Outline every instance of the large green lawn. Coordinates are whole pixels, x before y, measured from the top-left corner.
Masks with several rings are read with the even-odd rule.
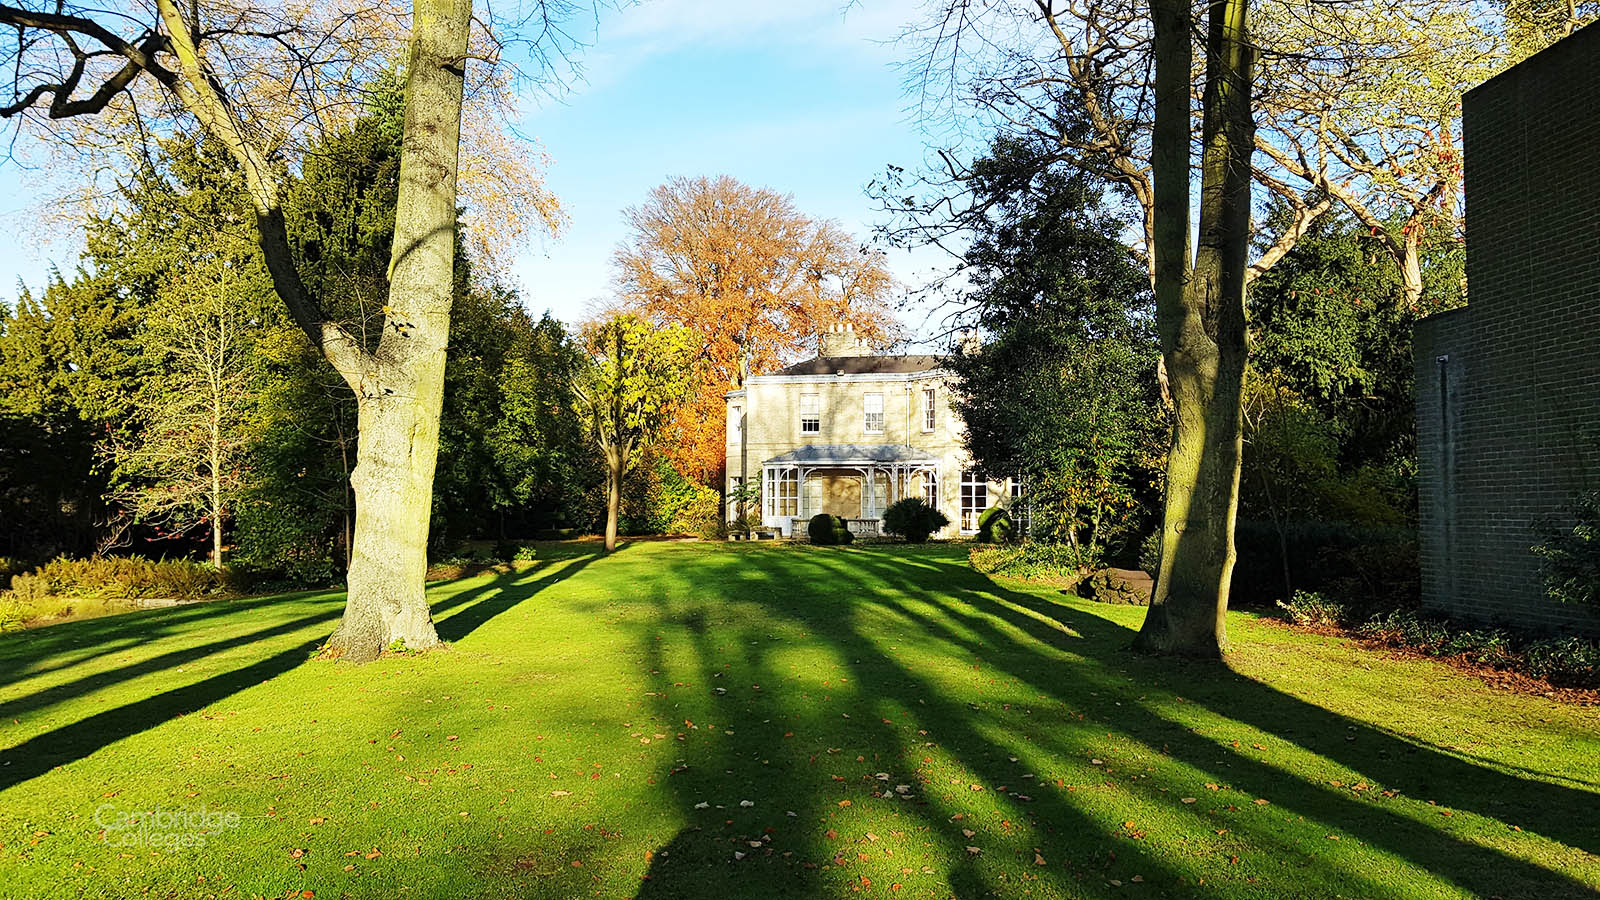
[[[630,545],[606,559],[581,546],[552,549],[534,570],[436,585],[435,615],[450,650],[358,666],[311,659],[342,610],[336,593],[245,599],[76,622],[0,639],[0,897],[256,897],[311,890],[319,897],[1038,897],[1594,897],[1600,880],[1600,713],[1497,691],[1437,663],[1395,659],[1234,614],[1232,668],[1144,659],[1125,650],[1143,610],[1095,605],[1044,587],[992,582],[969,569],[959,548],[861,549],[652,543]],[[184,831],[120,829],[130,811],[200,809],[238,816],[198,846],[165,848]]]

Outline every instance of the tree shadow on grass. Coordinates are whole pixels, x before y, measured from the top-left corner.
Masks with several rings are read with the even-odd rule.
[[[597,552],[561,558],[548,563],[549,568],[501,576],[476,591],[445,599],[431,608],[434,615],[456,609],[453,613],[435,623],[440,639],[448,641],[462,640],[492,619],[551,587],[575,575],[604,554]],[[620,544],[618,552],[625,546]],[[480,597],[469,604],[474,597]]]
[[[320,636],[251,663],[179,688],[149,695],[42,733],[0,752],[0,793],[62,765],[80,760],[113,743],[218,702],[238,692],[285,673],[309,659],[327,638]],[[1,704],[0,709],[9,719],[48,708],[136,678],[159,674],[236,648],[254,646],[340,617],[343,606],[331,604],[325,609],[264,628],[191,647],[185,647],[64,682]],[[147,632],[148,621],[119,615],[120,628],[96,627],[91,635],[118,645],[129,631],[137,632],[141,643],[168,635],[176,625],[166,621],[155,636]],[[458,592],[440,601],[435,608],[462,608],[470,614],[486,601],[472,602],[514,576],[507,576]],[[225,612],[247,613],[270,603],[274,598],[259,598],[250,602],[213,610],[197,618],[210,618]],[[502,609],[493,606],[461,622],[463,635]],[[545,584],[538,582],[524,590],[516,590],[507,606],[526,598]],[[454,622],[461,612],[446,621]],[[278,598],[284,604],[294,600]]]
[[[1082,652],[1103,664],[1082,674],[1106,671],[1114,662],[1145,689],[1169,691],[1228,719],[1252,727],[1354,771],[1373,784],[1438,805],[1443,812],[1470,811],[1594,854],[1600,843],[1600,820],[1574,812],[1600,804],[1598,793],[1513,775],[1397,736],[1284,693],[1220,665],[1152,659],[1125,651],[1135,631],[1078,608],[989,583],[977,588],[1000,602],[982,607],[982,614],[1042,642],[1058,633],[1044,623],[1052,619],[1084,637]],[[1125,702],[1104,722],[1152,746],[1166,746],[1168,756],[1250,788],[1257,795],[1407,859],[1479,896],[1594,896],[1593,889],[1564,874],[1453,835],[1442,813],[1440,827],[1424,824],[1398,810],[1386,810],[1380,789],[1361,792],[1306,782],[1246,749],[1191,733],[1146,704]],[[1044,690],[1059,686],[1022,667],[1013,665],[1010,673]],[[992,623],[981,628],[993,642],[1004,637]],[[1101,679],[1099,689],[1109,693],[1118,686]]]
[[[1177,885],[1182,872],[1154,858],[1134,859],[1108,835],[1075,859],[1051,852],[1050,868],[1009,881],[986,870],[967,849],[975,840],[994,854],[995,821],[981,821],[969,808],[931,797],[923,764],[925,746],[910,736],[918,730],[903,717],[925,695],[915,678],[885,679],[884,661],[871,644],[846,637],[833,645],[842,660],[843,682],[890,689],[846,706],[779,702],[777,690],[764,697],[743,681],[776,689],[792,674],[781,667],[756,615],[742,628],[700,604],[688,610],[662,610],[662,622],[685,629],[677,637],[647,645],[652,668],[686,686],[677,693],[660,692],[659,717],[682,719],[685,764],[662,779],[693,821],[656,853],[635,900],[702,896],[818,897],[888,886],[870,864],[899,853],[899,880],[925,897],[931,881],[957,897],[1016,896],[1032,881],[1060,881],[1077,886],[1118,863],[1152,880]],[[930,710],[918,703],[940,747],[963,746],[963,760],[987,785],[1004,785],[1019,775],[1002,748],[942,709]],[[1104,830],[1059,798],[1043,793],[1011,814],[1004,828],[1083,832]],[[668,661],[672,640],[689,642],[693,669]],[[829,622],[797,617],[784,624],[828,629]],[[727,679],[715,677],[736,668],[740,681],[714,693]],[[1217,896],[1210,888],[1194,885],[1190,897]],[[730,629],[738,634],[732,645],[718,643]],[[968,838],[961,830],[968,826],[986,833]],[[773,784],[809,786],[787,793]],[[883,829],[884,814],[896,823]],[[754,808],[739,805],[753,796]]]
[[[236,615],[270,607],[331,595],[329,591],[307,591],[292,594],[218,599],[157,609],[135,610],[39,627],[0,637],[0,684],[60,671],[105,655],[129,649],[172,634],[188,630],[211,619]]]
[[[691,822],[656,857],[637,897],[701,896],[732,877],[740,895],[809,895],[846,890],[857,854],[881,851],[858,834],[825,837],[826,821],[844,821],[837,800],[892,804],[939,860],[938,875],[957,896],[1016,895],[1024,885],[967,855],[964,837],[950,819],[966,807],[954,798],[936,798],[919,777],[921,746],[898,722],[909,713],[940,751],[954,754],[989,790],[1011,823],[1033,822],[1052,859],[1034,875],[1072,894],[1111,895],[1110,879],[1136,871],[1156,890],[1188,897],[1222,896],[1250,888],[1192,860],[1153,854],[1074,803],[1073,795],[1045,786],[995,795],[996,786],[1014,782],[1033,751],[1068,757],[1083,751],[1070,738],[1117,731],[1180,763],[1242,804],[1253,797],[1409,861],[1476,896],[1588,897],[1595,891],[1573,877],[1454,833],[1446,817],[1436,827],[1407,814],[1416,807],[1381,795],[1379,787],[1512,823],[1588,852],[1594,848],[1597,824],[1577,811],[1593,808],[1597,795],[1485,767],[1409,741],[1283,693],[1218,665],[1152,660],[1125,652],[1134,632],[1079,608],[997,586],[955,560],[912,567],[856,550],[830,556],[799,554],[766,560],[762,576],[786,598],[719,624],[737,637],[737,657],[704,624],[719,617],[714,604],[660,610],[660,622],[681,629],[671,642],[689,641],[692,669],[656,639],[644,645],[664,683],[691,686],[662,692],[658,715],[726,719],[729,696],[712,693],[713,676],[731,666],[762,684],[780,685],[787,674],[770,658],[782,648],[759,635],[763,626],[795,628],[821,638],[855,683],[875,693],[867,705],[884,712],[842,724],[810,697],[779,706],[753,695],[744,699],[736,733],[712,739],[688,730],[682,768],[662,775],[682,809],[720,798],[726,808],[690,812]],[[889,620],[1027,687],[1085,712],[1082,726],[1040,727],[1016,742],[996,738],[1013,719],[949,694],[884,648],[880,635],[864,633],[852,608],[892,614]],[[1229,823],[1255,856],[1297,866],[1324,890],[1379,897],[1396,893],[1381,866],[1351,866],[1272,827],[1275,820],[1197,789],[1207,800],[1172,812],[1205,829]],[[1316,782],[1219,738],[1200,735],[1158,708],[1180,698],[1358,772],[1378,785],[1365,794]],[[765,778],[810,786],[787,800],[797,814],[735,807],[732,790],[758,791]],[[844,755],[796,755],[785,748],[806,732],[840,743]],[[1132,781],[1117,787],[1153,803],[1175,804],[1151,784]],[[885,799],[882,787],[902,782],[919,786],[915,800]],[[819,759],[855,776],[830,783]],[[891,775],[888,783],[858,772],[864,766]],[[830,585],[833,596],[795,588]],[[854,752],[871,762],[847,766]]]
[[[138,701],[107,710],[36,736],[0,752],[0,792],[39,776],[61,765],[82,759],[111,743],[144,731],[170,719],[198,711],[238,692],[289,671],[309,659],[322,642],[321,638],[307,641],[246,666],[216,675],[186,686],[150,696]]]

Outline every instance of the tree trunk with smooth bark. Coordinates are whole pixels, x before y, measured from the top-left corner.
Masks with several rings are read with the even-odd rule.
[[[1242,449],[1242,393],[1246,351],[1244,299],[1249,232],[1253,122],[1250,103],[1252,54],[1246,30],[1246,0],[1217,0],[1210,5],[1206,55],[1199,222],[1192,266],[1189,257],[1189,81],[1192,63],[1190,6],[1185,0],[1151,0],[1156,67],[1154,144],[1156,289],[1158,328],[1176,421],[1167,466],[1160,562],[1151,604],[1134,647],[1148,652],[1219,658],[1227,646],[1225,614],[1235,557],[1234,538]]]
[[[607,448],[605,452],[607,471],[607,517],[605,531],[605,548],[607,552],[615,551],[617,543],[620,515],[622,486],[625,470],[626,458],[615,448]]]
[[[345,615],[326,647],[329,654],[356,661],[370,660],[399,642],[408,650],[426,650],[439,644],[425,594],[427,550],[454,276],[457,218],[457,179],[464,65],[471,12],[471,0],[415,0],[414,34],[407,74],[400,178],[390,272],[390,295],[383,336],[352,381],[358,396],[357,462],[350,478],[356,501],[356,522]]]

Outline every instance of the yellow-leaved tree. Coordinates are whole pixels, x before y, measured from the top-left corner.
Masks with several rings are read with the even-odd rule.
[[[677,178],[653,190],[647,202],[624,213],[632,233],[614,252],[616,289],[621,305],[657,323],[683,325],[696,335],[693,392],[672,412],[676,440],[664,450],[683,474],[709,482],[725,466],[724,393],[741,385],[746,375],[770,372],[810,348],[832,325],[849,323],[865,341],[883,346],[894,336],[896,325],[888,300],[895,286],[881,255],[861,246],[835,223],[806,216],[795,207],[791,197],[723,177]]]

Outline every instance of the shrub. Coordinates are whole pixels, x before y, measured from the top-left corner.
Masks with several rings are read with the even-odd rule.
[[[982,543],[1003,544],[1013,543],[1017,538],[1016,527],[1013,517],[1007,510],[999,506],[986,509],[979,517],[977,539]]]
[[[1373,617],[1356,630],[1364,637],[1431,656],[1458,657],[1483,666],[1521,671],[1565,687],[1600,688],[1600,641],[1577,637],[1555,638],[1533,638],[1500,628],[1465,628],[1411,611],[1396,611]]]
[[[912,543],[923,543],[935,532],[949,524],[949,519],[941,512],[920,498],[910,497],[891,504],[883,513],[883,528],[888,533],[898,535]]]
[[[1524,650],[1528,670],[1531,674],[1548,679],[1555,684],[1578,687],[1600,687],[1600,641],[1572,637],[1540,640],[1529,644]]]
[[[123,557],[102,557],[80,560],[61,558],[50,561],[33,572],[12,577],[12,588],[18,601],[27,602],[50,597],[65,597],[100,600],[163,598],[190,600],[228,592],[230,588],[228,574],[205,564],[184,560],[151,560],[137,556]]]
[[[703,534],[710,523],[720,520],[723,511],[718,491],[685,477],[663,456],[655,455],[653,450],[631,467],[624,483],[623,506],[619,527],[623,534]]]
[[[1572,506],[1571,513],[1575,521],[1571,526],[1558,525],[1554,520],[1546,520],[1539,525],[1545,539],[1530,549],[1543,560],[1542,569],[1548,596],[1560,602],[1600,605],[1600,492],[1589,492],[1579,496]]]
[[[1083,570],[1080,565],[1080,554],[1068,545],[1057,543],[1031,543],[979,548],[970,551],[969,562],[975,570],[987,574],[995,574],[1027,580],[1052,581],[1066,580],[1075,583],[1083,576]]]
[[[1346,607],[1337,601],[1331,600],[1316,592],[1296,591],[1290,599],[1277,601],[1277,605],[1283,610],[1285,618],[1294,624],[1305,626],[1339,626],[1346,618]]]
[[[823,513],[813,516],[808,523],[808,534],[813,544],[828,545],[850,544],[855,537],[841,517]]]
[[[495,544],[493,555],[496,560],[509,562],[514,561],[534,561],[537,557],[537,550],[533,546],[510,541],[501,541]]]
[[[1158,526],[1157,530],[1151,532],[1141,542],[1137,561],[1141,569],[1154,576],[1158,573],[1160,562],[1160,549],[1161,533]]]

